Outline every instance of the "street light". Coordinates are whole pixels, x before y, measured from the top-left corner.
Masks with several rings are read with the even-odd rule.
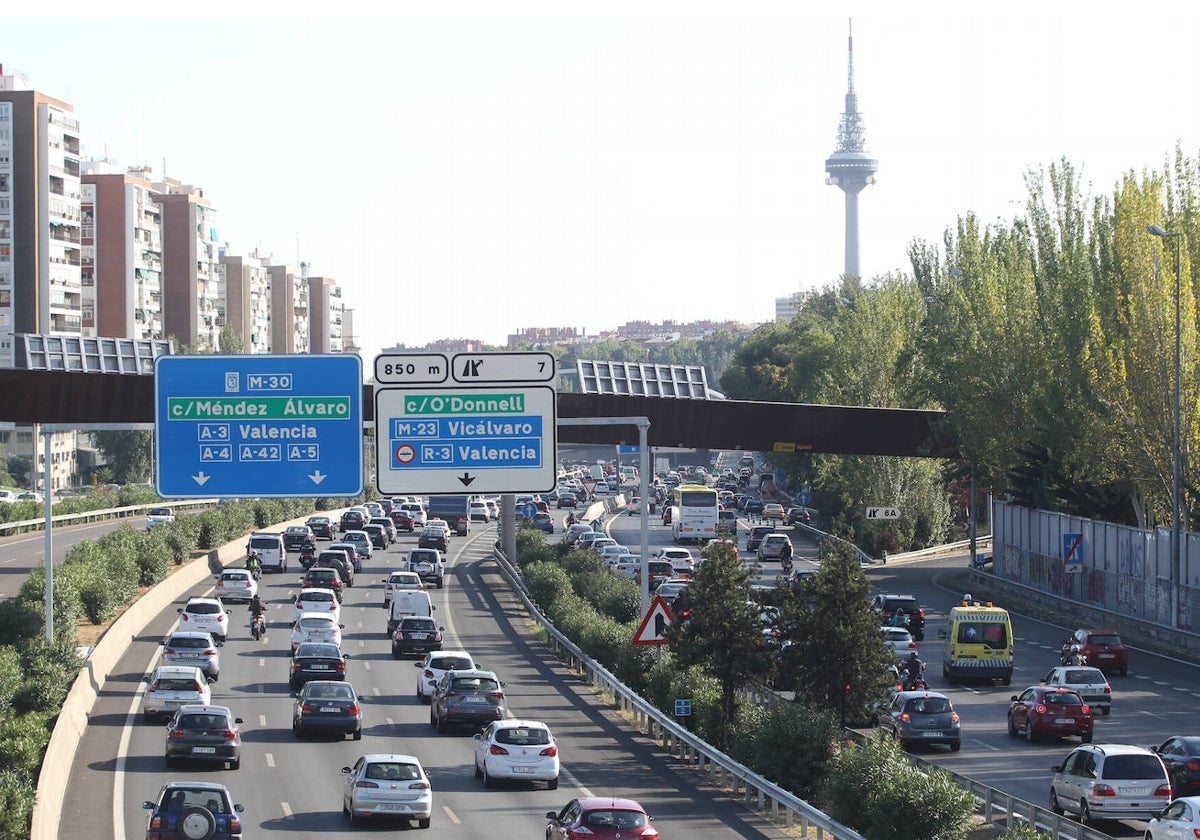
[[[1182,585],[1181,574],[1182,510],[1181,487],[1181,247],[1182,233],[1167,231],[1157,225],[1147,225],[1149,234],[1162,238],[1173,238],[1175,247],[1175,283],[1174,287],[1175,307],[1174,388],[1172,499],[1173,512],[1171,552],[1173,597],[1172,601],[1173,625],[1179,629],[1181,614],[1180,604]]]

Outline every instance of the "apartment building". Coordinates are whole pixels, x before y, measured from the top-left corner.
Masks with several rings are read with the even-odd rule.
[[[80,130],[71,104],[33,89],[25,75],[8,72],[0,64],[0,366],[18,366],[16,333],[79,334],[82,328]],[[37,428],[0,424],[0,445],[6,453],[32,457],[35,474],[30,485],[41,488],[45,454]],[[52,435],[52,487],[71,486],[76,470],[74,433],[64,432]]]
[[[225,322],[225,297],[219,263],[216,210],[204,196],[202,189],[173,179],[164,178],[154,181],[153,200],[161,207],[163,240],[163,324],[166,337],[175,339],[183,346],[207,349],[218,348],[220,331]]]
[[[270,279],[271,353],[279,354],[304,353],[311,352],[309,290],[307,278],[307,264],[301,263],[299,270],[290,265],[271,265],[267,268]]]
[[[268,267],[268,259],[259,255],[257,250],[248,255],[233,254],[229,244],[220,249],[219,262],[225,293],[225,313],[226,321],[242,344],[239,352],[250,354],[264,354],[272,352],[270,327],[271,323],[270,299],[271,277]],[[221,352],[230,352],[232,348],[220,347]]]
[[[309,277],[308,281],[310,313],[310,353],[344,353],[343,334],[343,322],[345,310],[341,288],[335,279],[326,277]]]
[[[154,198],[154,184],[141,172],[134,174],[122,171],[111,162],[87,161],[83,163],[82,186],[82,286],[83,298],[82,331],[85,335],[142,339],[160,339],[164,338],[162,270],[162,209]]]

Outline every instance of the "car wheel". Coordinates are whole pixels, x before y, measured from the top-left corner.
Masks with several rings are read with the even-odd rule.
[[[431,705],[429,722],[431,727],[437,727],[437,721],[432,707]]]
[[[443,586],[443,578],[439,577],[437,580],[437,588],[442,590]]]
[[[1095,822],[1090,812],[1090,809],[1085,799],[1080,801],[1079,821],[1081,825],[1089,827],[1093,826]]]
[[[477,762],[473,762],[473,770],[475,778],[479,779],[483,778],[483,774]]]
[[[960,751],[961,747],[961,741],[955,741],[950,743],[950,748],[952,752],[956,752]]]
[[[363,824],[363,820],[354,814],[353,810],[348,810],[347,812],[349,819],[349,823],[351,827],[358,827]]]
[[[1034,743],[1036,739],[1031,720],[1026,722],[1024,734],[1026,741],[1030,743]]]
[[[1093,739],[1093,733],[1091,731],[1081,734],[1081,743],[1091,743]]]
[[[547,788],[549,790],[556,790],[558,787],[559,781],[557,776],[548,781]]]
[[[240,770],[240,757],[239,759],[235,759],[229,763],[229,769],[234,770]]]
[[[1017,736],[1018,732],[1011,714],[1008,716],[1007,727],[1009,736],[1013,737]]]
[[[436,722],[436,728],[439,734],[444,734],[446,731],[446,724],[444,719],[439,716]],[[486,775],[486,769],[485,772]]]
[[[185,840],[208,840],[215,835],[217,827],[215,817],[208,809],[198,806],[188,806],[182,813],[176,822],[176,833]]]
[[[362,740],[362,730],[361,726],[356,728],[353,734],[353,740],[358,741]]]
[[[489,775],[485,764],[481,770],[482,786],[486,789],[492,788],[494,785],[494,779]]]
[[[431,818],[424,818],[417,821],[418,827],[420,829],[429,829],[431,822]]]
[[[1054,813],[1058,815],[1063,815],[1064,811],[1059,801],[1055,790],[1052,787],[1049,794],[1049,809]]]
[[[1109,715],[1111,711],[1111,706],[1101,707],[1101,714],[1105,716]]]
[[[303,736],[303,730],[299,723],[294,721],[292,727],[293,734],[296,739],[301,739]]]
[[[401,652],[393,645],[391,652],[392,658],[398,660],[402,658]]]

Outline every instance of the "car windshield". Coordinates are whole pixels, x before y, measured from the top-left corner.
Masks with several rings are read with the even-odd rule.
[[[408,631],[433,631],[437,629],[434,623],[431,619],[421,618],[419,619],[404,619],[401,623],[401,629]]]
[[[1096,646],[1119,646],[1122,644],[1119,636],[1114,634],[1109,635],[1093,634],[1088,639],[1088,644]]]
[[[1075,684],[1080,685],[1102,683],[1107,682],[1100,671],[1093,669],[1071,669],[1066,672],[1065,677],[1065,682],[1069,684]]]
[[[1073,692],[1052,692],[1045,695],[1044,700],[1047,705],[1082,705],[1083,701],[1079,695]]]
[[[906,705],[905,711],[914,714],[943,714],[952,711],[950,702],[947,698],[933,697],[924,697],[910,700]]]
[[[230,721],[225,715],[217,713],[189,713],[179,717],[177,724],[180,728],[198,730],[225,729],[229,727]]]
[[[171,786],[164,790],[163,797],[159,804],[160,809],[172,812],[181,812],[190,807],[202,807],[214,814],[225,814],[230,813],[227,797],[225,791],[220,789],[190,788],[181,788],[177,786]]]
[[[305,687],[305,695],[310,698],[323,699],[334,699],[351,700],[354,696],[352,687],[345,683],[308,683]]]
[[[321,602],[330,602],[334,599],[334,595],[326,590],[322,590],[317,592],[306,592],[301,597],[302,601]]]
[[[496,680],[492,678],[476,677],[461,677],[453,679],[453,687],[458,690],[475,691],[494,691],[498,690],[499,686]]]
[[[366,779],[381,780],[391,780],[408,781],[421,779],[420,771],[415,765],[390,762],[373,762],[367,766],[364,775]]]
[[[168,642],[168,647],[190,649],[199,649],[206,648],[211,644],[208,640],[198,637],[181,637],[172,637]]]
[[[286,529],[288,533],[302,535],[306,533],[308,529],[307,526],[290,526]]]
[[[583,819],[584,824],[593,828],[602,828],[626,830],[645,827],[647,823],[647,817],[644,813],[632,811],[606,809],[587,812]]]
[[[206,614],[215,614],[221,612],[222,608],[218,604],[203,602],[191,602],[186,607],[186,612],[197,615]]]
[[[156,682],[155,691],[198,691],[198,685],[194,678],[172,677],[165,677]]]
[[[1102,777],[1108,779],[1118,779],[1123,780],[1142,779],[1165,780],[1165,775],[1161,761],[1157,756],[1142,754],[1109,755],[1103,763]]]
[[[300,619],[300,624],[303,629],[310,630],[327,630],[332,628],[333,624],[332,619],[324,617],[305,617]]]
[[[434,669],[445,670],[467,669],[475,667],[473,662],[468,658],[453,656],[435,657],[430,660],[429,667]]]
[[[551,738],[548,730],[536,727],[507,727],[496,730],[495,741],[502,744],[525,746],[547,745],[551,743]]]
[[[301,645],[297,648],[296,657],[311,657],[334,658],[340,658],[340,649],[335,645],[323,643],[306,643]]]

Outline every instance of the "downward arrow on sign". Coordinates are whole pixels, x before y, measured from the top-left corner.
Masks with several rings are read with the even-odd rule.
[[[321,473],[318,468],[314,473],[308,476],[315,484],[319,485],[327,476]]]
[[[463,472],[465,473],[460,477],[458,479],[463,485],[465,487],[469,486],[476,479],[467,472]]]
[[[210,476],[206,475],[202,470],[196,475],[192,476],[193,480],[198,484],[202,486],[209,480]]]

